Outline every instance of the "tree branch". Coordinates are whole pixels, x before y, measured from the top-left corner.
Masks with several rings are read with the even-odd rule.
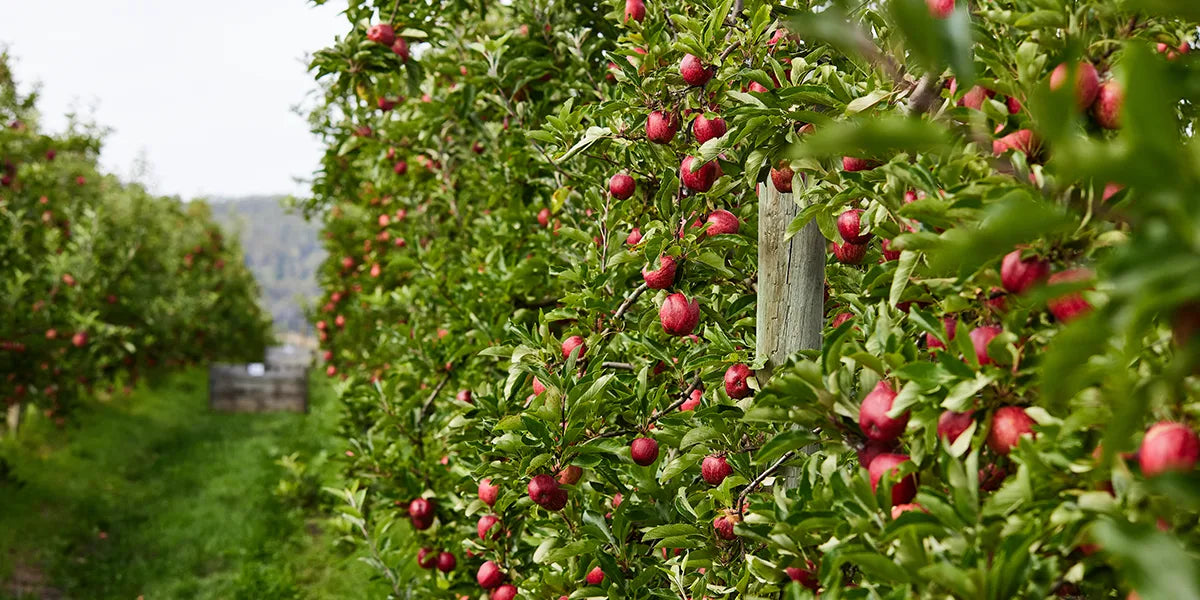
[[[636,369],[631,363],[621,362],[611,362],[607,361],[602,363],[602,368],[616,369],[632,371]]]
[[[437,385],[424,403],[418,418],[418,424],[424,421],[425,416],[428,414],[436,397],[447,384],[451,377],[451,372],[447,371],[443,378]]]
[[[768,477],[781,467],[786,461],[791,459],[795,455],[795,451],[789,451],[783,455],[754,479],[747,486],[740,494],[736,503],[739,516],[744,513],[745,498],[753,491]]]
[[[909,98],[907,110],[907,114],[911,117],[919,116],[925,113],[930,109],[937,94],[941,87],[941,77],[931,72],[925,74],[918,83]]]

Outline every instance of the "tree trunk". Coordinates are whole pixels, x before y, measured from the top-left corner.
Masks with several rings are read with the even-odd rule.
[[[766,358],[766,365],[755,374],[759,384],[765,385],[774,369],[783,364],[789,356],[800,350],[821,349],[824,318],[825,240],[815,222],[811,221],[790,240],[785,239],[788,226],[800,210],[790,194],[780,194],[769,180],[759,184],[759,238],[757,290],[756,351],[758,358]],[[788,487],[794,487],[797,474],[789,468],[786,473]]]

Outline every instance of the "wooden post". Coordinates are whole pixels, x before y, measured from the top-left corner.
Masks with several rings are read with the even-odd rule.
[[[766,365],[755,374],[760,385],[765,385],[773,370],[784,363],[789,356],[800,350],[821,348],[824,319],[825,239],[813,220],[789,240],[785,240],[787,228],[800,210],[790,194],[780,194],[769,180],[759,184],[759,240],[756,329],[756,353],[759,358],[766,358]],[[786,488],[795,487],[799,474],[796,468],[787,468],[784,472]],[[798,176],[792,185],[801,185]],[[813,449],[805,448],[805,452],[811,454]]]
[[[10,436],[14,436],[17,434],[20,424],[22,412],[22,404],[19,402],[14,402],[7,407],[6,416],[6,422],[8,431]]]
[[[788,356],[800,350],[820,348],[824,317],[825,239],[813,220],[791,239],[785,241],[787,228],[800,209],[789,194],[780,194],[768,180],[759,186],[759,236],[756,335],[756,352],[758,357],[767,359],[766,367],[755,375],[763,386],[774,368],[782,364]]]

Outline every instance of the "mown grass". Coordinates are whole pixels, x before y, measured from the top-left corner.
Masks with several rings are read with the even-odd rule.
[[[336,464],[323,458],[335,453],[336,401],[326,386],[314,385],[310,414],[216,414],[208,412],[204,373],[192,370],[123,398],[91,404],[62,430],[43,419],[33,419],[17,438],[1,440],[0,487],[0,584],[19,573],[38,573],[68,598],[224,599],[349,598],[382,597],[370,570],[335,543],[337,534],[324,519],[316,481],[329,478]],[[277,461],[294,452],[311,468],[307,483],[285,498],[275,492],[288,473]],[[12,594],[0,585],[0,599]]]

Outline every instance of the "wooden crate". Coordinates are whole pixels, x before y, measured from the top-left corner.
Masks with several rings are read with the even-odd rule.
[[[275,370],[265,370],[258,374],[253,374],[247,365],[215,364],[209,367],[209,401],[211,410],[223,412],[266,412],[281,411],[308,412],[308,368],[290,368]]]

